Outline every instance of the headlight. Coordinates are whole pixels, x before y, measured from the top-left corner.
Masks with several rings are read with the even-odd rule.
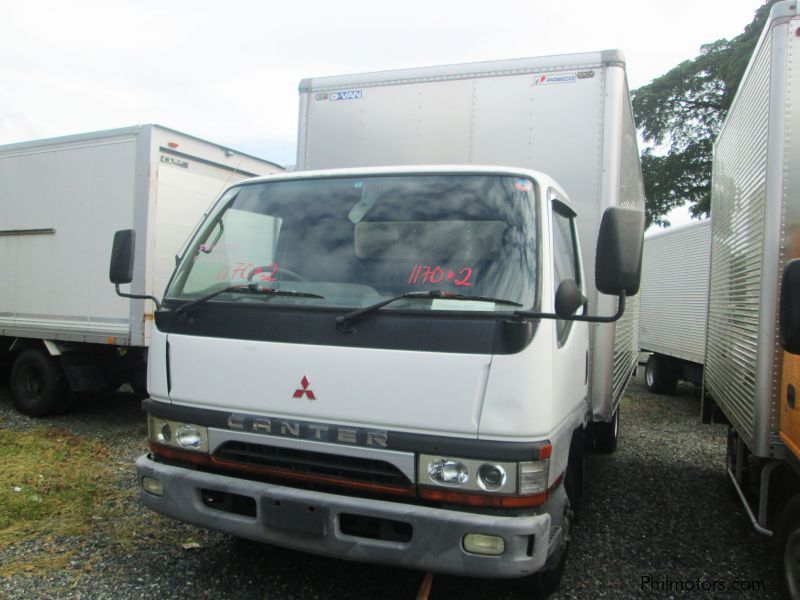
[[[184,448],[197,450],[202,446],[203,438],[201,428],[194,425],[182,424],[177,428],[175,439],[178,445]]]
[[[480,460],[441,456],[427,455],[420,455],[418,461],[418,484],[423,486],[436,487],[443,487],[467,491],[503,494],[517,494],[517,463],[503,462],[492,462]]]
[[[160,445],[201,452],[208,452],[208,431],[206,427],[157,418],[149,415],[148,420],[149,440]]]
[[[482,464],[478,471],[477,477],[479,485],[486,491],[495,491],[501,488],[505,485],[507,478],[506,471],[502,465],[494,464]]]
[[[165,422],[162,425],[158,436],[157,437],[159,442],[165,443],[169,443],[172,439],[172,428],[170,424]]]
[[[496,461],[469,459],[457,457],[429,455],[421,454],[418,459],[418,485],[430,488],[447,488],[460,491],[497,495],[534,495],[546,492],[549,466],[549,459],[523,462]]]
[[[466,466],[460,461],[450,459],[438,458],[429,463],[428,468],[428,474],[432,481],[442,485],[453,486],[457,486],[462,485],[468,481],[469,477],[469,472]]]

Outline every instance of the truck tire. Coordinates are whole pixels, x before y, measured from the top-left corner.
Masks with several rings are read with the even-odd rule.
[[[786,598],[796,599],[800,598],[800,495],[795,495],[787,503],[782,512],[778,523],[776,540],[779,576]]]
[[[616,450],[618,441],[619,421],[619,417],[620,407],[618,406],[614,413],[610,422],[596,422],[591,424],[591,431],[595,450],[601,453],[610,454]]]
[[[567,531],[565,543],[556,556],[552,557],[552,564],[547,564],[543,570],[513,582],[512,592],[514,597],[527,600],[548,598],[555,593],[561,582],[566,565],[569,547],[570,512],[568,509],[563,521]]]
[[[12,367],[10,379],[10,388],[13,407],[21,413],[33,417],[42,417],[63,406],[66,400],[68,385],[65,375],[57,358],[52,357],[39,350],[31,349],[22,352],[18,355]]]
[[[530,576],[531,580],[529,588],[534,594],[534,598],[548,598],[554,594],[558,588],[562,579],[566,564],[568,549],[565,547],[558,561],[553,567]]]
[[[665,357],[653,353],[648,360],[645,369],[645,383],[648,390],[655,393],[668,395],[674,393],[677,385],[678,378],[672,361]]]

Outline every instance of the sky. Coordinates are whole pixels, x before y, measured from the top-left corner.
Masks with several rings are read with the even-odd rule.
[[[281,164],[294,164],[298,111],[297,85],[302,78],[402,68],[620,48],[626,54],[629,83],[633,90],[698,54],[701,44],[738,35],[752,19],[760,0],[604,0],[560,2],[497,0],[489,2],[438,0],[301,2],[172,0],[166,2],[113,0],[27,1],[0,0],[0,144],[155,122]],[[679,210],[676,223],[686,220]]]

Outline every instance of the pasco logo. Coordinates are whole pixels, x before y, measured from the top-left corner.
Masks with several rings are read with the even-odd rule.
[[[345,90],[347,91],[332,92],[329,96],[329,100],[332,101],[353,100],[362,98],[363,94],[363,90]]]
[[[534,85],[545,85],[564,84],[575,83],[579,77],[574,73],[560,73],[558,74],[548,74],[536,75],[534,78]]]

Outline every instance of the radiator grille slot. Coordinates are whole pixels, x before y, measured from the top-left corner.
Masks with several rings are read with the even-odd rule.
[[[249,466],[281,469],[303,474],[324,476],[367,483],[408,487],[412,482],[395,466],[384,461],[365,458],[338,455],[241,442],[231,441],[221,445],[214,455],[217,459]]]

